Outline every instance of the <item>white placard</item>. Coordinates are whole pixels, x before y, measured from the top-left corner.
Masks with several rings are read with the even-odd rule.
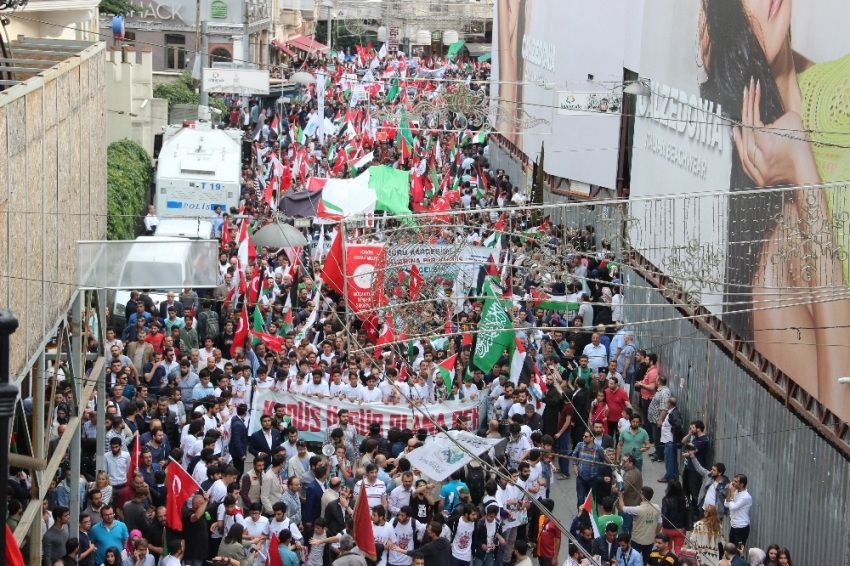
[[[203,89],[209,93],[231,93],[243,95],[269,94],[269,70],[233,69],[224,69],[204,68],[202,78]]]

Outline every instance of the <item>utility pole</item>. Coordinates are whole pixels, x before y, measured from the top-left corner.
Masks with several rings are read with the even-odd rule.
[[[327,7],[328,12],[327,27],[328,33],[327,42],[328,40],[329,54],[332,49],[332,23],[333,17],[330,6]]]
[[[250,44],[249,21],[249,6],[247,0],[243,0],[243,19],[242,58],[243,59],[242,66],[243,69],[248,69],[249,67]],[[241,98],[241,104],[242,108],[248,108],[248,96],[244,94]]]
[[[205,20],[200,22],[201,36],[200,65],[201,69],[200,94],[200,106],[209,106],[209,97],[207,92],[204,88],[203,82],[205,70],[203,70],[209,66],[208,59],[208,41],[209,37],[208,32],[208,22]]]

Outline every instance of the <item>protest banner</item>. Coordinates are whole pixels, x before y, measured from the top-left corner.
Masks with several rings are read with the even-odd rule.
[[[440,481],[448,478],[450,474],[464,466],[471,461],[472,457],[459,447],[456,443],[460,444],[475,455],[480,456],[499,443],[504,439],[493,439],[481,438],[471,433],[466,432],[450,431],[449,435],[453,438],[454,442],[444,434],[440,433],[420,447],[412,451],[406,457],[411,463],[412,467],[419,470],[431,478]]]
[[[299,438],[309,441],[322,442],[328,429],[333,429],[338,421],[337,412],[343,408],[349,410],[349,422],[360,435],[368,435],[370,423],[378,422],[384,432],[391,427],[408,428],[414,431],[424,427],[432,434],[437,433],[437,427],[417,410],[405,404],[364,403],[360,404],[334,398],[307,397],[269,389],[260,389],[255,392],[251,410],[251,433],[258,431],[262,414],[273,414],[276,402],[285,405],[285,414],[289,416],[292,425],[299,429]],[[458,417],[463,417],[475,431],[486,416],[486,398],[482,395],[472,402],[450,401],[427,405],[427,411],[441,428],[452,428]]]

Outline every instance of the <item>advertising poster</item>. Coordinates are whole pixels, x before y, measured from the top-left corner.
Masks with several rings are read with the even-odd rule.
[[[638,98],[635,118],[631,197],[688,194],[673,201],[632,201],[632,217],[653,218],[653,206],[667,206],[664,218],[684,218],[692,233],[685,233],[671,221],[655,224],[640,246],[650,260],[662,267],[664,248],[695,241],[704,253],[720,254],[723,260],[705,277],[726,283],[707,302],[739,335],[798,384],[846,421],[850,421],[850,387],[838,383],[838,378],[850,375],[850,302],[833,298],[848,295],[850,252],[850,198],[846,186],[821,188],[824,184],[848,182],[850,174],[850,36],[835,26],[850,21],[850,3],[834,0],[704,1],[646,0],[639,72],[648,79],[652,95]],[[748,189],[793,188],[744,193]]]
[[[619,148],[622,92],[615,89],[622,84],[624,67],[629,67],[628,56],[639,52],[638,35],[627,31],[639,24],[641,3],[622,0],[591,2],[584,0],[495,0],[492,66],[493,91],[501,101],[502,115],[546,121],[525,129],[507,121],[498,123],[498,131],[535,161],[543,144],[546,152],[545,169],[548,174],[608,188],[615,189]]]
[[[286,405],[285,414],[291,416],[292,424],[300,430],[299,438],[309,441],[323,442],[326,430],[333,428],[338,421],[337,413],[341,409],[349,409],[349,421],[359,434],[365,436],[369,434],[369,425],[374,422],[379,423],[384,432],[391,427],[408,428],[414,431],[424,427],[433,435],[438,429],[418,411],[404,404],[393,405],[380,403],[370,404],[360,404],[328,397],[322,399],[263,389],[255,391],[251,412],[251,434],[259,429],[260,417],[264,414],[273,414],[276,402]],[[442,403],[427,405],[427,411],[442,428],[452,428],[458,417],[462,417],[476,430],[486,416],[486,397],[479,395],[480,402],[447,401]]]

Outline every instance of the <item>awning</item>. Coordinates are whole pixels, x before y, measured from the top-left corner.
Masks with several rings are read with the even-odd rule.
[[[455,58],[463,46],[465,45],[466,41],[459,41],[450,45],[448,49],[447,56],[450,60],[451,59]]]
[[[466,43],[465,47],[470,55],[470,56],[475,57],[481,57],[486,54],[490,54],[492,51],[492,47],[490,44],[480,43]]]
[[[284,44],[275,39],[271,41],[271,44],[278,49],[291,56],[295,58],[296,54]]]
[[[329,52],[329,47],[321,43],[310,37],[301,36],[288,41],[286,43],[295,48],[306,52],[310,54],[319,53],[325,54]]]

